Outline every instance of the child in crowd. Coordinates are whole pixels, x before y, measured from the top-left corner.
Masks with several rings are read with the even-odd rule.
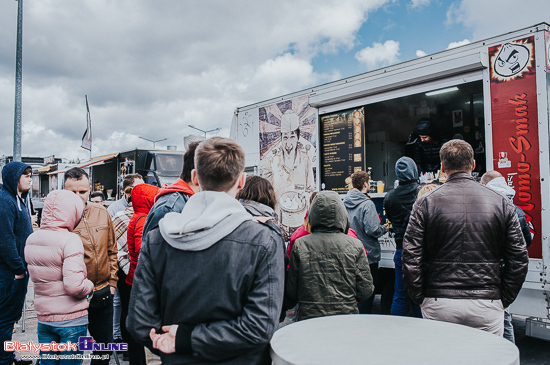
[[[349,228],[349,218],[345,207],[337,193],[330,191],[322,191],[313,199],[308,217],[311,228],[311,234],[297,239],[291,253],[289,269],[287,276],[285,293],[288,305],[299,303],[297,317],[298,321],[310,318],[332,315],[358,313],[357,302],[368,298],[373,293],[374,288],[369,266],[363,246],[359,240],[350,237],[346,234]]]

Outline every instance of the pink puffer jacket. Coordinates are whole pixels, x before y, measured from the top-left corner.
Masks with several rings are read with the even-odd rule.
[[[86,267],[84,263],[84,251],[82,242],[78,235],[72,232],[81,219],[85,206],[81,198],[72,192],[65,190],[55,190],[48,195],[45,201],[42,216],[41,228],[29,236],[26,242],[25,255],[31,280],[34,284],[35,304],[38,320],[43,321],[62,321],[74,319],[87,315],[88,302],[86,297],[93,292],[94,285],[87,277]]]

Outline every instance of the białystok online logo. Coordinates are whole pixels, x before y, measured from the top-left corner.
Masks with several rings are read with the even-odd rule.
[[[31,341],[26,343],[17,341],[4,341],[4,351],[30,351],[37,353],[40,351],[56,351],[54,352],[68,351],[127,351],[129,346],[125,343],[111,343],[107,344],[95,342],[92,337],[79,337],[78,345],[69,341],[66,343],[58,343],[54,342],[46,343],[39,343],[37,344]]]

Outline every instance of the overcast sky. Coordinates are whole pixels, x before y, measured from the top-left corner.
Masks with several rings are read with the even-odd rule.
[[[521,1],[513,0],[392,0],[297,0],[271,1],[249,0],[224,1],[202,0],[191,1],[175,0],[150,1],[142,0],[24,0],[23,52],[22,155],[88,159],[90,153],[79,146],[86,127],[86,112],[84,95],[88,95],[92,121],[94,156],[131,149],[153,147],[138,136],[154,139],[170,138],[156,146],[175,145],[182,149],[184,135],[201,134],[187,126],[191,124],[205,130],[221,128],[217,135],[228,136],[234,108],[374,69],[550,20],[550,8],[545,0]],[[12,155],[13,143],[17,1],[0,1],[0,155]]]

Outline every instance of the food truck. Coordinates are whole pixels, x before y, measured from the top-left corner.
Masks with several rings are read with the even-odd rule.
[[[182,171],[183,165],[183,157],[184,151],[166,150],[133,149],[127,151],[94,157],[88,161],[65,168],[56,169],[47,173],[50,179],[50,191],[56,189],[62,188],[64,177],[64,173],[70,168],[75,166],[85,169],[89,174],[92,185],[92,191],[103,191],[108,202],[116,199],[120,194],[121,184],[125,175],[133,173],[138,173],[142,175],[146,183],[158,186],[169,185],[176,181]]]
[[[383,198],[396,184],[394,168],[397,159],[408,154],[412,133],[420,119],[429,117],[441,137],[447,139],[460,138],[471,144],[475,153],[476,167],[472,175],[479,177],[488,170],[498,170],[516,192],[514,203],[525,211],[533,240],[529,252],[529,272],[519,296],[510,308],[512,314],[527,316],[526,334],[550,340],[550,288],[548,273],[550,258],[550,158],[549,154],[550,54],[550,26],[547,22],[373,71],[235,109],[230,136],[246,150],[246,172],[267,177],[273,184],[279,200],[277,215],[286,240],[303,223],[309,197],[314,190],[332,190],[344,195],[349,188],[350,175],[357,170],[371,170],[372,180],[376,182],[376,192],[370,194],[384,221]],[[395,244],[387,234],[380,239],[383,250],[380,266],[391,270]]]

